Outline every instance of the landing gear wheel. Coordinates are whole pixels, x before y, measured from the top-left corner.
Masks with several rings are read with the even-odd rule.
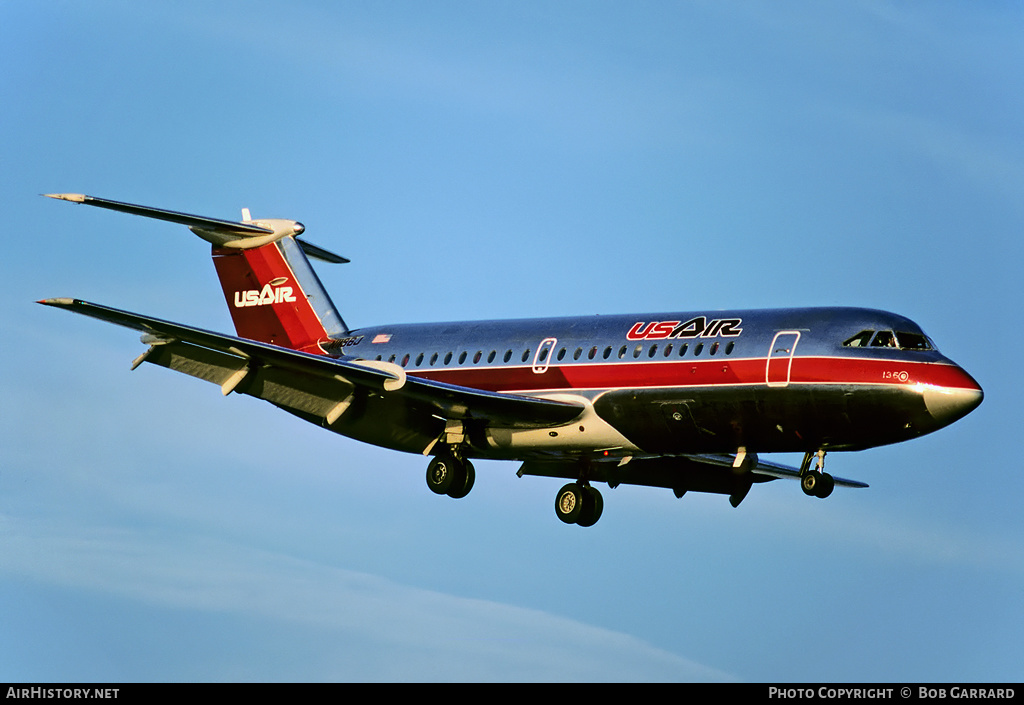
[[[461,499],[470,493],[475,481],[475,470],[472,464],[468,461],[464,461],[457,463],[460,472],[456,472],[447,494],[454,499]]]
[[[814,471],[803,474],[801,481],[801,488],[806,495],[823,499],[829,496],[834,489],[835,485],[834,479],[830,474]]]
[[[597,489],[590,486],[583,487],[583,508],[577,524],[581,526],[588,527],[594,525],[599,519],[603,511],[603,499],[601,494]]]
[[[556,514],[561,521],[568,524],[573,524],[577,523],[583,510],[584,502],[584,495],[583,488],[579,485],[575,483],[569,483],[561,488],[556,496],[555,507]]]
[[[832,492],[834,490],[835,484],[834,478],[828,473],[822,473],[820,478],[815,496],[822,499],[828,497]]]
[[[438,495],[447,495],[453,498],[458,499],[465,497],[471,490],[475,482],[475,470],[469,461],[461,460],[451,455],[439,455],[432,459],[427,469],[426,480],[429,489]]]
[[[431,460],[428,466],[426,474],[426,481],[429,489],[433,492],[440,495],[448,494],[457,475],[455,468],[457,464],[453,456],[437,456]]]
[[[810,496],[815,496],[819,482],[819,473],[815,472],[808,472],[801,477],[801,488],[805,495]]]
[[[594,525],[600,517],[603,511],[603,498],[598,490],[588,485],[584,486],[577,483],[570,483],[561,488],[556,497],[555,508],[556,514],[561,521],[568,524],[575,524],[586,527]]]

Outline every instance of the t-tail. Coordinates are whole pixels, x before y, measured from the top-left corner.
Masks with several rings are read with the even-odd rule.
[[[248,209],[242,209],[243,221],[221,220],[75,194],[45,194],[50,197],[187,225],[197,235],[213,245],[213,259],[238,336],[310,353],[324,354],[333,349],[332,342],[347,335],[348,329],[312,267],[307,257],[340,264],[349,260],[297,238],[304,232],[304,226],[297,221],[281,219],[251,219]]]

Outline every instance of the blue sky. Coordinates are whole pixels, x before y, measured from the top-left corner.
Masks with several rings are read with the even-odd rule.
[[[1020,235],[1024,221],[1024,12],[1018,3],[588,2],[207,3],[15,2],[0,4],[1,201],[7,220],[0,376],[0,681],[385,680],[1018,681],[1022,678],[1024,554],[1019,463]],[[829,457],[829,471],[872,485],[812,502],[791,482],[759,486],[734,511],[724,497],[628,487],[605,491],[605,516],[591,529],[563,526],[553,514],[556,480],[515,477],[515,464],[480,462],[474,493],[457,503],[428,492],[423,459],[362,445],[317,429],[250,398],[222,398],[216,387],[149,366],[127,369],[142,347],[131,332],[38,306],[40,297],[73,296],[219,330],[232,330],[205,244],[179,226],[42,199],[37,194],[67,190],[229,219],[248,206],[255,216],[299,218],[311,241],[353,259],[318,271],[349,324],[798,305],[863,305],[896,311],[914,319],[986,388],[985,404],[949,429],[907,444]]]

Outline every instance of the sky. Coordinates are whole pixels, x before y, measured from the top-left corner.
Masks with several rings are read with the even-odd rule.
[[[1024,676],[1024,535],[1020,455],[1021,243],[1024,215],[1024,8],[1013,2],[532,2],[55,2],[0,2],[0,203],[8,223],[0,291],[0,681],[466,681],[1019,682]],[[850,305],[892,310],[913,319],[986,389],[983,406],[952,426],[909,443],[828,457],[828,471],[871,484],[813,501],[792,481],[756,486],[736,510],[725,497],[628,486],[604,491],[605,513],[594,528],[564,526],[553,514],[559,479],[516,477],[517,463],[478,462],[476,488],[462,501],[435,496],[425,487],[425,460],[332,435],[263,403],[154,366],[128,367],[144,347],[130,331],[33,303],[66,295],[225,332],[233,330],[205,244],[181,226],[39,198],[51,192],[74,192],[216,217],[285,217],[303,221],[308,240],[353,260],[317,269],[349,325],[731,308]]]

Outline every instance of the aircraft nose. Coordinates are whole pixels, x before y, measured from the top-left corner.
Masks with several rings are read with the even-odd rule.
[[[982,388],[970,375],[958,367],[956,378],[941,386],[926,385],[923,390],[923,397],[928,413],[939,426],[945,426],[965,416],[980,405],[984,396]]]

